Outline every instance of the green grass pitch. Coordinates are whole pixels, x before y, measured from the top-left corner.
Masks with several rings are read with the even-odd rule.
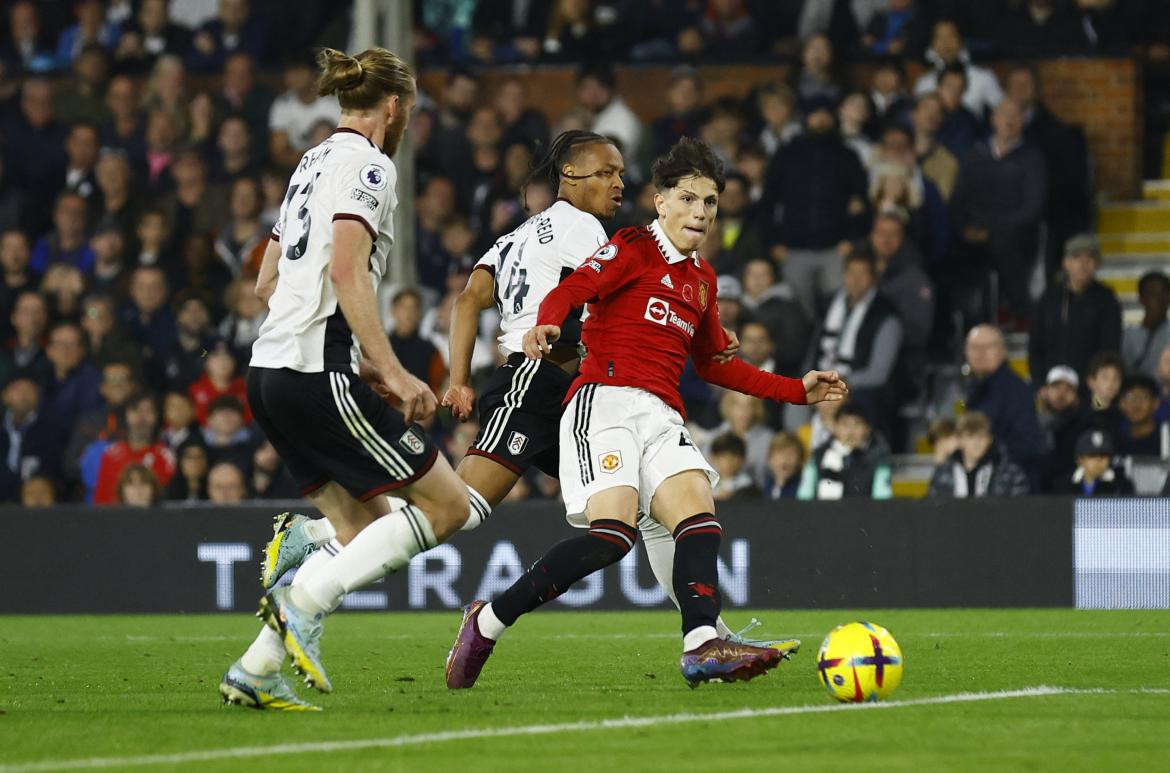
[[[733,626],[758,615],[769,633],[800,635],[805,648],[791,661],[752,683],[687,688],[677,671],[677,616],[672,613],[538,612],[521,621],[502,641],[475,689],[452,693],[443,686],[443,662],[459,620],[459,614],[339,614],[327,622],[323,654],[336,691],[325,697],[298,687],[326,708],[323,713],[271,713],[221,706],[216,689],[221,673],[243,650],[260,625],[245,615],[145,617],[0,617],[0,772],[66,768],[67,764],[122,770],[510,770],[1059,771],[1170,770],[1170,616],[1165,612],[1096,612],[1057,610],[730,611],[728,615]],[[907,659],[903,683],[886,708],[836,709],[816,679],[814,662],[821,638],[834,624],[867,618],[891,629]],[[1014,691],[1043,685],[1084,691],[1022,696]],[[1000,691],[1016,695],[952,702],[951,695]],[[649,718],[605,727],[603,720]],[[678,714],[711,715],[679,721]],[[295,752],[293,744],[317,744]]]

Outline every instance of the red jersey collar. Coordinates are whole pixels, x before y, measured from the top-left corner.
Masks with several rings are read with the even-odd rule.
[[[676,248],[666,235],[658,219],[655,219],[649,227],[665,260],[672,265],[683,261],[691,257],[695,262],[696,266],[700,265],[697,251],[693,252],[690,256],[686,255]]]

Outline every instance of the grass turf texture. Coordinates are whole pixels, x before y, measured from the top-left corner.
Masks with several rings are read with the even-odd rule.
[[[624,613],[541,612],[527,617],[502,640],[475,689],[450,693],[443,684],[443,662],[459,621],[459,613],[339,614],[327,622],[323,653],[336,693],[324,697],[297,684],[301,694],[326,708],[323,713],[271,713],[221,706],[216,689],[222,672],[245,648],[260,624],[244,615],[144,617],[0,617],[0,771],[29,762],[163,754],[266,745],[383,738],[444,731],[747,709],[833,705],[815,676],[815,652],[828,629],[856,618],[888,626],[903,648],[907,669],[894,701],[1045,685],[1116,691],[853,711],[849,710],[467,740],[431,741],[412,745],[153,765],[151,769],[403,770],[426,769],[716,770],[781,768],[789,770],[1166,770],[1170,717],[1170,693],[1128,690],[1170,687],[1170,615],[1164,612],[1095,612],[1060,610],[758,611],[768,633],[799,635],[804,650],[769,675],[747,684],[686,687],[677,670],[677,615],[668,612]],[[736,609],[728,614],[733,626],[750,618]]]

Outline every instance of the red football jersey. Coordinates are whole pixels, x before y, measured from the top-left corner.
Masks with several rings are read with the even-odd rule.
[[[688,257],[675,248],[656,221],[648,227],[631,227],[620,231],[551,292],[541,304],[537,323],[559,325],[572,307],[589,304],[581,338],[587,350],[579,374],[566,397],[566,403],[582,385],[589,383],[635,387],[653,393],[685,417],[678,386],[689,353],[698,373],[705,381],[758,397],[793,403],[807,402],[802,381],[766,373],[737,358],[723,365],[711,359],[729,343],[719,321],[716,293],[716,277],[711,266],[695,253]]]

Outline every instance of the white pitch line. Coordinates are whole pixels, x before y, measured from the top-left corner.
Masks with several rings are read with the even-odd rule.
[[[954,694],[898,701],[856,704],[826,704],[752,709],[707,713],[686,713],[641,717],[625,717],[565,723],[457,730],[380,738],[344,740],[280,745],[238,747],[153,755],[56,760],[0,766],[0,773],[32,773],[43,771],[132,767],[136,766],[165,765],[294,754],[344,752],[380,748],[394,748],[455,741],[586,732],[611,729],[640,728],[706,722],[716,722],[796,715],[891,709],[945,704],[1085,694],[1170,694],[1170,689],[1146,688],[1131,690],[1118,690],[1103,688],[1070,688],[1050,686],[1035,686],[1014,690]]]

